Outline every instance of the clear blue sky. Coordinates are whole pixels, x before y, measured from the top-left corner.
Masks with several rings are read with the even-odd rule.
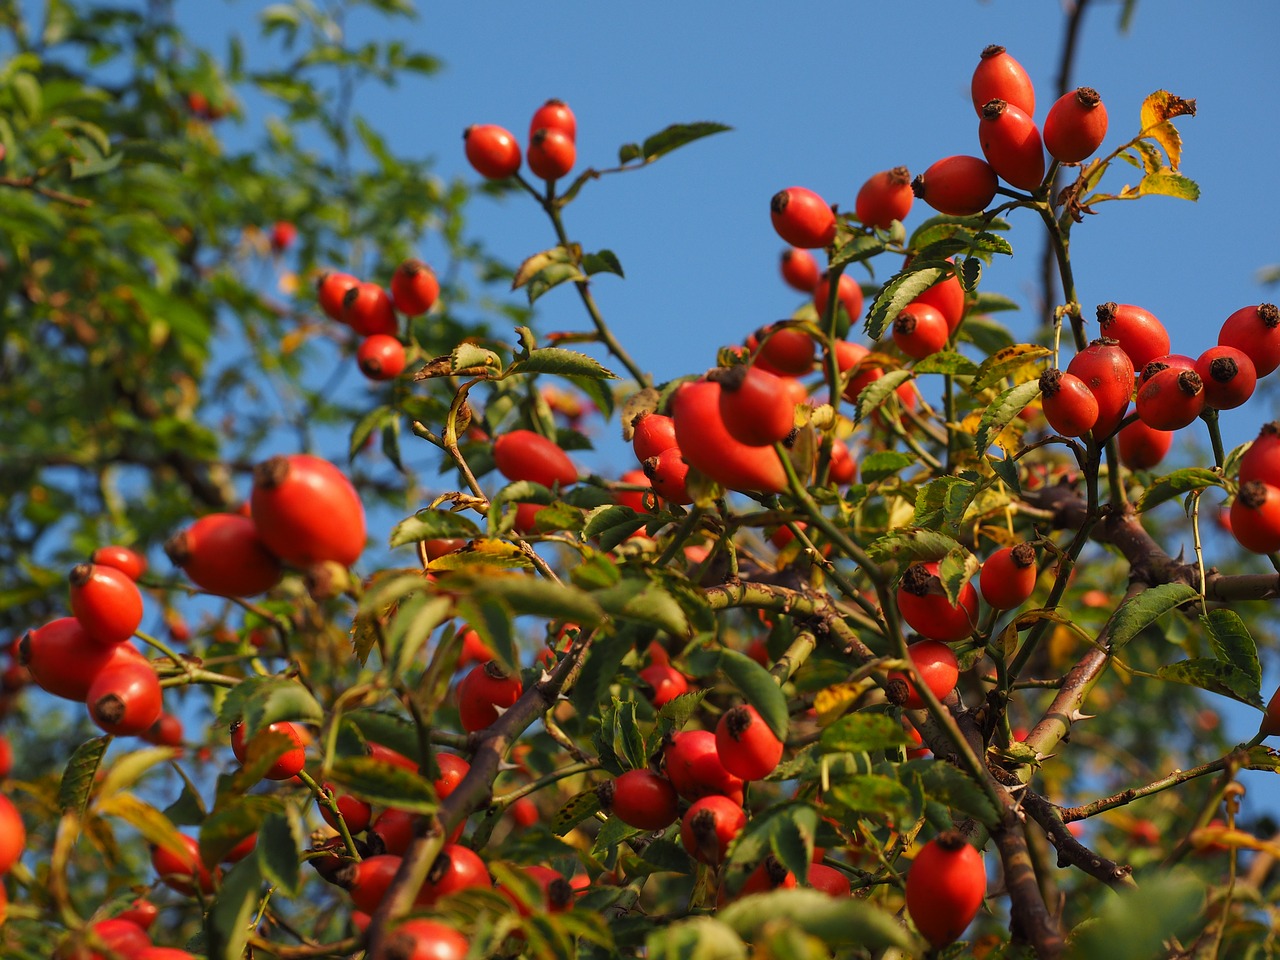
[[[524,138],[531,112],[548,97],[564,98],[577,113],[579,165],[611,166],[618,147],[678,121],[715,120],[736,128],[666,157],[650,169],[591,184],[565,214],[570,235],[587,249],[612,248],[628,278],[602,277],[595,294],[620,338],[659,380],[707,368],[718,347],[792,311],[800,301],[777,277],[777,256],[783,246],[768,222],[767,201],[779,188],[803,184],[848,209],[865,177],[902,163],[916,173],[948,153],[980,153],[967,84],[982,47],[1001,42],[1024,64],[1039,89],[1037,121],[1049,107],[1064,21],[1060,4],[1051,2],[777,3],[717,0],[699,3],[584,4],[424,3],[420,20],[400,32],[447,64],[442,74],[387,90],[366,87],[358,106],[401,152],[435,156],[439,174],[477,180],[463,157],[461,132],[471,122],[499,123]],[[1165,321],[1176,351],[1194,355],[1214,343],[1221,320],[1242,305],[1280,297],[1256,281],[1258,268],[1280,261],[1280,197],[1273,178],[1280,137],[1272,108],[1280,91],[1280,5],[1268,0],[1210,4],[1193,0],[1141,0],[1129,34],[1119,33],[1120,3],[1093,2],[1085,16],[1073,82],[1098,88],[1111,116],[1105,150],[1136,132],[1142,98],[1161,87],[1198,102],[1199,116],[1176,121],[1185,138],[1183,171],[1203,188],[1198,204],[1157,197],[1103,206],[1072,235],[1077,282],[1086,311],[1106,299],[1143,305]],[[500,201],[478,199],[469,210],[469,230],[512,264],[555,241],[540,211],[522,196]],[[1025,212],[1013,218],[1014,257],[987,270],[983,285],[1032,307],[1037,301],[1038,223]],[[229,7],[179,3],[187,28],[220,32],[246,22],[263,4],[242,2]],[[565,287],[538,302],[539,330],[588,328],[577,298]],[[1277,412],[1258,402],[1222,417],[1229,447],[1250,437]],[[1138,172],[1120,164],[1105,182],[1116,190]],[[1015,333],[1026,337],[1040,320],[1026,312],[1013,320]],[[614,444],[601,459],[618,470],[632,466]],[[919,202],[906,223],[909,228],[931,213]],[[429,239],[421,253],[429,260],[443,251]],[[258,122],[264,103],[249,100],[247,107]],[[360,18],[352,33],[376,29]],[[252,45],[251,60],[268,55]]]

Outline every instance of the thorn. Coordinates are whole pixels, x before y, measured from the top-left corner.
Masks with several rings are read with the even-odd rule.
[[[552,678],[551,674],[545,667],[542,671],[538,681],[540,683],[545,683],[549,682]]]
[[[507,761],[500,761],[498,765],[498,770],[501,772],[507,772],[521,769],[521,765]]]
[[[1078,709],[1072,711],[1068,718],[1072,723],[1094,718],[1097,716],[1085,714]]]

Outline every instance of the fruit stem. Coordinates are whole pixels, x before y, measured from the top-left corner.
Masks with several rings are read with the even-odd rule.
[[[1201,418],[1207,426],[1213,450],[1216,466],[1222,470],[1225,460],[1225,452],[1220,430],[1218,409],[1207,406],[1201,414]]]
[[[1053,214],[1048,202],[1033,204],[1046,227],[1057,262],[1066,307],[1065,311],[1071,318],[1073,337],[1077,351],[1083,350],[1088,344],[1080,311],[1072,267],[1069,257],[1069,238]]]
[[[666,567],[672,560],[685,541],[693,534],[705,511],[695,504],[688,512],[673,535],[672,539],[654,565],[661,569]]]
[[[158,639],[136,629],[134,635],[149,645],[155,648],[168,657],[178,666],[189,672],[190,664],[176,653],[164,643]]]
[[[297,776],[311,791],[316,797],[333,815],[337,830],[343,840],[349,856],[358,862],[362,859],[348,826],[345,821],[335,797],[321,786],[303,769],[298,771]]]
[[[867,624],[868,628],[878,630],[881,624],[875,622],[880,612],[829,559],[823,556],[820,550],[809,537],[804,529],[796,521],[787,522],[786,527],[801,544],[811,553],[814,563],[821,567],[826,575],[837,585],[843,594],[866,612],[873,622]]]

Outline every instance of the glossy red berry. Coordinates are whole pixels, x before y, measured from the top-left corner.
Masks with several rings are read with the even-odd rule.
[[[552,98],[548,100],[536,110],[531,119],[529,132],[530,140],[539,129],[550,129],[559,131],[572,140],[576,140],[576,118],[572,111],[564,101]]]
[[[389,960],[464,960],[469,950],[469,941],[461,933],[438,921],[419,918],[413,918],[400,923],[389,935],[386,942],[386,955]]]
[[[305,745],[294,724],[286,721],[271,723],[267,730],[289,741],[289,746],[263,775],[266,780],[287,780],[297,775],[305,765]],[[244,724],[238,721],[231,726],[231,745],[237,761],[244,764],[253,741],[246,742]],[[261,731],[253,740],[257,741],[264,735]]]
[[[272,226],[270,233],[270,244],[273,252],[280,253],[292,246],[296,239],[298,232],[296,225],[288,221],[277,221]]]
[[[654,663],[639,671],[639,677],[648,685],[650,692],[650,699],[654,706],[659,709],[676,697],[689,692],[689,684],[687,678],[675,668],[665,663]]]
[[[60,951],[57,955],[58,960],[105,960],[109,957],[125,957],[131,959],[152,946],[150,937],[142,927],[117,917],[95,922],[88,927],[87,946]]]
[[[137,584],[124,572],[114,567],[86,563],[77,565],[69,572],[71,611],[93,640],[105,646],[122,643],[131,638],[140,625],[143,615],[143,600]]]
[[[370,827],[371,841],[375,835],[381,843],[381,852],[402,857],[413,840],[419,816],[398,808],[388,808],[379,814]]]
[[[499,711],[511,707],[519,698],[523,691],[522,682],[519,676],[508,674],[497,661],[490,661],[472,669],[458,685],[457,694],[461,724],[466,732],[473,732],[486,728],[500,717]]]
[[[817,193],[802,187],[791,187],[772,196],[770,207],[773,226],[782,239],[793,246],[808,249],[824,247],[831,243],[835,236],[836,226],[835,214],[829,205]]]
[[[116,545],[109,545],[96,548],[91,557],[92,564],[111,567],[118,569],[131,579],[137,581],[145,572],[147,568],[147,561],[145,557],[128,547]]]
[[[926,843],[911,864],[905,887],[907,909],[916,927],[933,946],[941,947],[959,938],[977,913],[985,896],[986,874],[981,854],[958,833],[948,832]]]
[[[1280,688],[1278,688],[1269,701],[1259,728],[1259,733],[1265,736],[1275,736],[1280,735]]]
[[[633,436],[632,441],[633,449],[638,460],[642,462],[658,455],[669,448],[677,446],[674,421],[669,417],[655,413],[644,413],[635,417],[632,421]]]
[[[494,462],[503,476],[512,481],[526,480],[548,487],[571,485],[577,481],[578,472],[566,453],[551,440],[530,430],[517,429],[495,438],[493,450]]]
[[[971,79],[971,96],[976,111],[981,115],[983,106],[994,98],[1002,99],[1016,106],[1028,116],[1035,116],[1035,99],[1034,88],[1025,68],[1000,45],[990,45],[982,51],[980,61]]]
[[[702,380],[681,384],[670,401],[679,449],[686,462],[714,481],[732,490],[772,493],[782,492],[787,487],[786,474],[772,448],[750,447],[734,439],[725,426],[719,412],[720,385],[711,381]]]
[[[1116,340],[1104,337],[1096,339],[1073,357],[1067,368],[1067,372],[1080,378],[1094,395],[1098,402],[1099,414],[1093,430],[1094,436],[1100,439],[1112,434],[1123,419],[1133,395],[1135,380],[1131,359]]]
[[[1075,163],[1083,161],[1094,153],[1105,139],[1108,123],[1107,111],[1097,91],[1089,87],[1080,87],[1058,99],[1050,109],[1044,121],[1043,132],[1044,144],[1050,155],[1062,163]]]
[[[551,129],[540,129],[532,135],[527,150],[527,162],[534,175],[544,180],[553,181],[567,175],[572,169],[576,160],[576,147],[573,139],[559,130]]]
[[[1195,370],[1204,384],[1206,406],[1218,409],[1233,409],[1242,405],[1250,399],[1255,389],[1257,380],[1256,368],[1251,358],[1237,348],[1220,345],[1207,350],[1196,360]]]
[[[9,740],[0,734],[0,780],[4,780],[8,778],[12,772],[13,768],[13,754],[12,747]]]
[[[1144,382],[1137,395],[1136,408],[1140,420],[1154,429],[1172,431],[1187,426],[1199,416],[1205,405],[1205,392],[1203,383],[1197,372],[1166,368],[1149,377],[1144,376]]]
[[[395,335],[398,331],[398,323],[390,297],[384,289],[376,283],[360,282],[346,292],[343,299],[342,320],[358,334],[365,337],[377,334]]]
[[[417,316],[427,313],[432,307],[438,298],[440,290],[439,281],[430,266],[418,259],[406,259],[398,265],[392,276],[390,287],[392,301],[396,310],[408,316]]]
[[[481,857],[469,848],[452,843],[446,843],[434,862],[415,901],[418,905],[429,906],[441,899],[467,889],[493,887],[487,867]]]
[[[181,719],[172,714],[162,713],[155,723],[142,735],[144,739],[155,745],[176,748],[182,748],[184,736],[184,729]]]
[[[285,562],[302,568],[327,561],[349,566],[358,559],[365,546],[366,534],[364,510],[359,495],[345,475],[328,461],[306,454],[273,457],[255,467],[252,497],[252,515],[260,537],[269,550]]]
[[[741,806],[743,798],[743,780],[725,769],[718,753],[715,733],[707,730],[685,730],[673,735],[664,748],[664,761],[667,777],[681,797],[691,801],[711,795],[726,796]]]
[[[500,180],[514,175],[520,169],[521,155],[519,145],[512,134],[500,126],[486,124],[469,126],[464,132],[464,144],[466,157],[476,171],[488,179]]]
[[[678,814],[676,791],[668,780],[649,770],[633,769],[625,772],[615,780],[603,783],[596,789],[602,806],[630,826],[640,829],[654,831],[663,829],[674,822]]]
[[[710,795],[695,801],[689,808],[682,819],[681,830],[681,840],[687,852],[701,862],[717,865],[723,861],[729,845],[748,822],[741,804],[721,795]]]
[[[853,483],[856,479],[857,473],[857,465],[844,441],[833,440],[828,475],[830,481],[838,485],[845,485]]]
[[[1237,348],[1253,360],[1258,378],[1265,377],[1280,366],[1280,308],[1273,304],[1264,303],[1259,305],[1241,308],[1230,315],[1224,323],[1219,333],[1218,344]]]
[[[1021,606],[1034,592],[1038,572],[1036,567],[1034,546],[1024,542],[998,549],[982,565],[980,573],[980,589],[984,600],[991,606],[1000,610],[1010,610]]]
[[[1056,369],[1052,369],[1041,375],[1040,384],[1043,410],[1050,427],[1057,433],[1066,437],[1079,437],[1088,432],[1097,423],[1099,408],[1096,396],[1080,378]]]
[[[0,793],[0,877],[8,873],[21,857],[25,849],[26,839],[25,825],[17,808],[5,794]]]
[[[208,592],[222,596],[249,597],[265,592],[278,584],[283,574],[280,562],[267,548],[260,538],[254,521],[239,514],[221,513],[204,516],[166,542],[165,550],[171,561],[182,569],[195,584]]]
[[[131,736],[143,734],[158,720],[163,710],[162,693],[158,678],[150,663],[140,659],[122,661],[102,670],[94,679],[85,698],[91,719],[106,732],[118,736]]]
[[[892,334],[894,342],[909,358],[922,359],[946,348],[950,334],[948,324],[942,313],[932,306],[916,303],[903,308],[894,322]]]
[[[732,708],[723,714],[717,724],[715,735],[717,753],[724,768],[732,774],[744,780],[762,779],[775,769],[783,754],[783,744],[753,706],[743,704]]]
[[[1097,306],[1096,314],[1102,336],[1117,340],[1120,347],[1130,358],[1136,371],[1141,371],[1152,361],[1170,354],[1170,337],[1164,325],[1150,312],[1136,305],[1108,302]]]
[[[842,871],[822,863],[811,863],[808,868],[806,884],[814,889],[833,897],[845,897],[851,895],[852,891],[850,880]]]
[[[351,897],[353,903],[358,909],[371,914],[376,912],[393,880],[399,868],[402,857],[394,855],[380,854],[365,858],[343,869],[339,874]]]
[[[137,952],[131,956],[130,960],[197,960],[194,954],[181,949],[157,946],[151,946]]]
[[[375,381],[393,380],[403,372],[407,360],[405,347],[396,337],[385,334],[375,334],[364,339],[357,350],[357,363],[362,373],[368,378]]]
[[[1258,436],[1250,445],[1240,459],[1238,471],[1238,480],[1241,485],[1252,480],[1259,480],[1274,486],[1280,487],[1280,420],[1263,425]]]
[[[1230,509],[1230,521],[1232,534],[1241,545],[1251,552],[1262,554],[1269,554],[1280,550],[1280,488],[1258,480],[1242,483],[1238,494]]]
[[[1040,133],[1031,116],[1003,99],[996,98],[987,102],[980,111],[979,140],[985,158],[1000,178],[1020,189],[1035,190],[1044,178],[1045,166],[1044,153]]]
[[[178,839],[182,847],[181,852],[161,846],[153,846],[151,853],[151,863],[161,881],[175,891],[190,896],[199,889],[201,893],[207,895],[213,892],[216,871],[212,872],[201,860],[198,841],[184,834],[179,834]]]
[[[127,909],[117,915],[117,919],[124,920],[134,923],[145,931],[149,930],[159,915],[159,908],[149,900],[139,897],[134,900]]]
[[[915,198],[911,188],[911,177],[907,167],[899,166],[873,175],[860,188],[855,201],[856,216],[863,224],[887,230],[894,220],[903,221],[911,209]]]
[[[790,247],[781,254],[780,263],[781,273],[786,284],[799,292],[807,294],[811,293],[819,278],[820,269],[816,260],[808,250],[795,247]]]
[[[949,603],[937,574],[938,562],[912,564],[904,574],[897,593],[899,611],[908,625],[925,638],[947,642],[955,642],[969,636],[978,625],[978,594],[971,581],[962,584],[956,604]]]
[[[360,833],[370,825],[372,813],[370,805],[366,802],[348,794],[334,792],[334,801],[343,820],[351,833]],[[317,806],[322,817],[332,828],[337,829],[337,818],[326,804],[317,799]],[[326,784],[325,789],[332,790],[330,786]]]
[[[982,212],[994,198],[998,185],[996,172],[986,160],[966,155],[955,155],[938,160],[912,181],[913,194],[941,213],[954,216],[969,216]]]
[[[747,338],[746,345],[753,355],[755,366],[780,376],[803,376],[813,370],[815,355],[815,346],[811,336],[799,329],[772,324],[761,328]]]
[[[1130,469],[1137,470],[1151,469],[1159,464],[1171,449],[1174,435],[1172,431],[1156,430],[1140,420],[1136,420],[1121,429],[1117,437],[1121,462]]]
[[[721,418],[731,437],[749,446],[766,446],[784,440],[794,429],[795,405],[782,378],[760,368],[741,365],[713,370],[707,377],[720,385],[719,410]]]
[[[463,758],[454,754],[440,752],[435,755],[436,764],[440,775],[432,782],[438,798],[442,800],[452,794],[465,777],[470,772],[470,764]]]
[[[935,640],[922,640],[909,645],[908,649],[916,677],[940,700],[945,697],[955,688],[959,674],[958,661],[948,644]],[[889,674],[886,692],[890,701],[910,709],[924,709],[925,703],[920,695],[914,677],[903,671],[895,671]]]
[[[655,492],[663,499],[676,504],[687,505],[692,503],[693,499],[687,488],[687,481],[689,466],[678,447],[669,447],[656,456],[644,461],[643,472]]]
[[[1165,354],[1150,361],[1144,367],[1136,369],[1136,385],[1139,389],[1146,380],[1168,366],[1181,370],[1195,370],[1195,362],[1192,358],[1179,354]]]
[[[347,292],[356,287],[360,281],[355,276],[340,272],[329,272],[321,275],[317,283],[318,300],[323,311],[330,319],[345,323],[343,305]]]
[[[864,296],[860,286],[851,276],[842,273],[837,285],[837,309],[842,308],[851,322],[855,322],[861,317],[864,303]],[[814,304],[820,315],[825,315],[830,297],[830,283],[828,273],[824,272],[813,291]]]
[[[96,676],[107,668],[129,661],[146,662],[141,654],[129,643],[105,647],[93,641],[76,618],[69,617],[55,620],[25,635],[18,643],[18,660],[28,668],[34,681],[43,689],[56,696],[83,703]]]

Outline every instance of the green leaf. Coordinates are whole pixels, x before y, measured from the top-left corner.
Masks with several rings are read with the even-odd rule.
[[[507,376],[518,373],[542,373],[591,379],[618,379],[617,375],[586,354],[557,347],[549,347],[533,350],[526,359],[517,360],[507,369]]]
[[[94,805],[100,815],[117,817],[129,824],[148,842],[183,856],[187,856],[188,850],[174,826],[161,812],[149,804],[126,792],[117,794]]]
[[[747,702],[756,709],[775,735],[785,742],[789,721],[786,697],[772,675],[757,662],[740,651],[724,648],[720,653],[719,667],[743,695]]]
[[[987,455],[985,460],[995,474],[1008,486],[1015,496],[1021,496],[1021,489],[1017,463],[1011,456],[998,457]]]
[[[627,839],[637,836],[646,831],[630,826],[615,816],[608,819],[601,827],[591,848],[591,856],[597,859],[606,857],[618,846]]]
[[[899,721],[887,714],[858,712],[841,718],[823,730],[820,741],[823,752],[832,753],[848,752],[855,753],[881,751],[900,746],[908,746],[913,742]]]
[[[252,920],[262,883],[257,857],[247,857],[234,866],[224,877],[206,921],[207,953],[209,960],[241,960],[252,928]]]
[[[1202,620],[1210,632],[1211,641],[1217,658],[1237,668],[1251,683],[1251,696],[1260,699],[1262,677],[1256,642],[1239,614],[1228,608],[1219,608],[1210,611]]]
[[[123,159],[123,154],[118,152],[107,157],[86,160],[72,159],[70,163],[70,175],[72,180],[78,180],[100,175],[116,169],[121,163]]]
[[[766,927],[782,921],[793,924],[832,948],[851,947],[873,952],[896,948],[918,955],[918,951],[909,933],[891,914],[870,902],[850,897],[836,898],[811,889],[794,888],[777,890],[740,899],[716,913],[719,920],[747,939],[752,940]],[[671,954],[672,958],[685,955]]]
[[[219,722],[228,725],[238,718],[244,722],[246,739],[251,739],[263,728],[275,722],[288,720],[319,724],[324,720],[324,712],[313,696],[300,682],[279,678],[248,678],[227,694],[219,713]]]
[[[598,716],[601,704],[605,702],[610,688],[616,679],[624,659],[637,642],[638,627],[633,624],[630,628],[595,638],[588,651],[579,677],[573,688],[571,699],[577,713],[583,717]]]
[[[430,595],[418,594],[403,602],[385,630],[385,667],[388,677],[393,680],[402,677],[412,669],[420,651],[434,630],[453,615],[454,599],[444,594]]]
[[[926,795],[931,799],[943,803],[953,811],[975,819],[992,828],[998,823],[999,814],[983,790],[964,772],[951,764],[930,760],[912,761]]]
[[[1020,306],[1017,302],[1002,294],[984,291],[978,294],[972,309],[977,313],[989,313],[1021,310]]]
[[[583,256],[582,266],[589,277],[599,273],[610,273],[621,277],[625,277],[621,264],[614,252],[608,249],[603,249],[595,253],[588,253]]]
[[[948,602],[953,606],[958,604],[959,593],[964,584],[970,581],[977,573],[980,565],[976,556],[962,546],[957,546],[942,559],[939,564],[938,575]]]
[[[748,960],[748,947],[727,924],[710,917],[700,916],[678,921],[667,926],[654,928],[647,936],[645,950],[648,960]]]
[[[218,863],[244,839],[257,832],[268,815],[282,811],[283,803],[279,798],[263,795],[248,795],[239,797],[218,809],[201,824],[199,840],[201,858],[206,863]]]
[[[1263,706],[1257,682],[1243,670],[1232,664],[1218,659],[1196,658],[1161,666],[1156,673],[1160,678],[1196,687],[1234,699],[1258,708]]]
[[[614,504],[599,507],[588,514],[581,532],[584,539],[598,539],[602,550],[611,550],[647,524],[651,518],[643,517],[632,508],[621,505]]]
[[[832,784],[827,796],[832,801],[841,805],[854,812],[888,815],[895,820],[903,816],[910,807],[911,799],[906,787],[895,779],[876,774],[850,776]]]
[[[978,428],[975,434],[975,447],[981,453],[985,453],[992,443],[1009,424],[1020,415],[1025,406],[1041,394],[1038,379],[1026,382],[1002,392],[987,408],[980,419]]]
[[[657,133],[646,138],[640,149],[642,157],[647,164],[677,149],[704,137],[732,130],[729,126],[712,122],[697,122],[685,124],[674,124]]]
[[[1101,901],[1093,920],[1080,925],[1073,933],[1068,954],[1069,960],[1148,960],[1167,955],[1166,941],[1176,938],[1184,942],[1205,923],[1206,916],[1204,910],[1206,888],[1202,879],[1188,869],[1162,866],[1139,878],[1136,889],[1124,890]]]
[[[952,272],[952,265],[944,261],[915,261],[910,269],[901,273],[888,282],[880,292],[873,303],[864,327],[865,331],[872,340],[879,340],[892,325],[901,310],[921,293],[942,278]]]
[[[971,313],[966,316],[957,336],[958,341],[971,343],[983,354],[990,355],[1014,344],[1014,338],[1006,327],[986,316]]]
[[[1165,614],[1179,606],[1198,597],[1199,593],[1187,585],[1171,583],[1151,588],[1125,602],[1116,612],[1110,621],[1110,641],[1113,652],[1120,650],[1143,630]]]
[[[99,796],[107,796],[129,789],[148,771],[159,764],[165,763],[181,755],[181,750],[165,747],[151,747],[133,751],[123,756],[114,759],[99,788]]]
[[[828,263],[828,270],[869,259],[881,253],[887,249],[887,244],[882,240],[874,236],[863,234],[856,234],[853,238],[840,247],[830,259]]]
[[[372,757],[337,757],[326,773],[326,779],[362,800],[375,804],[398,807],[412,813],[433,814],[439,806],[433,784],[417,773]]]
[[[604,611],[610,615],[639,621],[650,624],[679,637],[690,636],[691,629],[686,613],[671,593],[656,581],[640,576],[625,577],[616,584],[603,590],[595,591],[592,595]]]
[[[375,430],[379,430],[391,420],[396,418],[397,414],[394,408],[387,406],[379,406],[371,410],[362,417],[353,428],[348,447],[348,454],[349,460],[354,460],[364,447],[366,442]]]
[[[777,805],[754,817],[737,837],[723,871],[725,885],[731,893],[737,891],[750,873],[771,853],[785,868],[797,877],[805,876],[811,860],[820,817],[816,808],[797,800],[786,804]]]
[[[996,386],[1007,377],[1013,377],[1015,385],[1040,377],[1039,361],[1052,354],[1047,347],[1031,344],[1017,344],[1002,349],[991,355],[979,366],[973,381],[969,385],[970,392],[975,395]]]
[[[37,120],[42,110],[42,92],[39,80],[30,73],[23,71],[18,71],[11,76],[9,82],[14,98],[24,115],[30,120]]]
[[[258,831],[256,854],[262,874],[270,883],[278,887],[289,896],[297,896],[305,879],[300,869],[299,852],[305,845],[305,830],[303,820],[296,808],[290,804],[282,813],[271,813],[263,821]]]
[[[574,586],[554,583],[528,575],[487,571],[483,574],[460,573],[449,576],[446,582],[451,592],[460,591],[477,597],[500,602],[514,615],[531,615],[554,620],[570,620],[585,628],[593,626],[604,619],[605,613],[595,595]]]
[[[913,525],[923,528],[937,530],[949,525],[954,527],[959,524],[973,496],[975,486],[971,481],[947,476],[931,481],[917,490]]]
[[[914,529],[886,535],[867,545],[867,554],[878,563],[895,562],[901,564],[919,561],[940,560],[960,545],[956,540],[942,533],[925,529]]]
[[[497,354],[490,350],[476,344],[464,342],[453,349],[450,354],[452,373],[475,370],[477,368],[486,368],[501,372],[503,364]]]
[[[1197,183],[1189,178],[1166,169],[1146,174],[1139,183],[1137,192],[1141,195],[1161,195],[1193,201],[1199,200],[1200,189]]]
[[[860,462],[860,475],[863,482],[869,484],[877,482],[893,475],[917,462],[915,455],[894,451],[872,453]]]
[[[873,381],[858,394],[856,420],[861,421],[872,412],[883,406],[901,385],[914,377],[911,370],[896,370],[887,373]]]
[[[982,262],[976,257],[970,256],[963,260],[957,273],[962,286],[966,292],[974,292],[980,281],[983,268]]]
[[[558,836],[563,836],[583,821],[590,817],[600,809],[599,799],[595,788],[590,788],[569,799],[557,812],[552,822],[552,830]]]
[[[1147,488],[1136,508],[1139,512],[1144,512],[1162,503],[1191,491],[1205,489],[1212,486],[1225,487],[1225,481],[1216,472],[1207,468],[1194,467],[1180,469],[1156,480]]]
[[[423,509],[413,516],[400,522],[392,531],[389,544],[392,548],[424,540],[461,538],[470,540],[481,537],[482,533],[478,526],[469,518],[459,513],[437,509]]]
[[[633,143],[627,143],[620,147],[618,153],[619,164],[624,165],[633,160],[640,159],[642,155],[640,145]]]
[[[72,811],[82,816],[86,809],[95,778],[106,750],[112,739],[109,734],[90,739],[79,745],[69,759],[63,772],[57,796],[57,806],[62,812]]]
[[[635,701],[620,701],[615,697],[613,701],[614,710],[613,749],[616,756],[625,762],[630,769],[645,769],[648,765],[648,759],[644,737],[637,721]]]
[[[947,374],[963,376],[973,376],[979,368],[972,360],[954,351],[948,350],[943,350],[925,357],[914,364],[912,368],[915,374]]]

